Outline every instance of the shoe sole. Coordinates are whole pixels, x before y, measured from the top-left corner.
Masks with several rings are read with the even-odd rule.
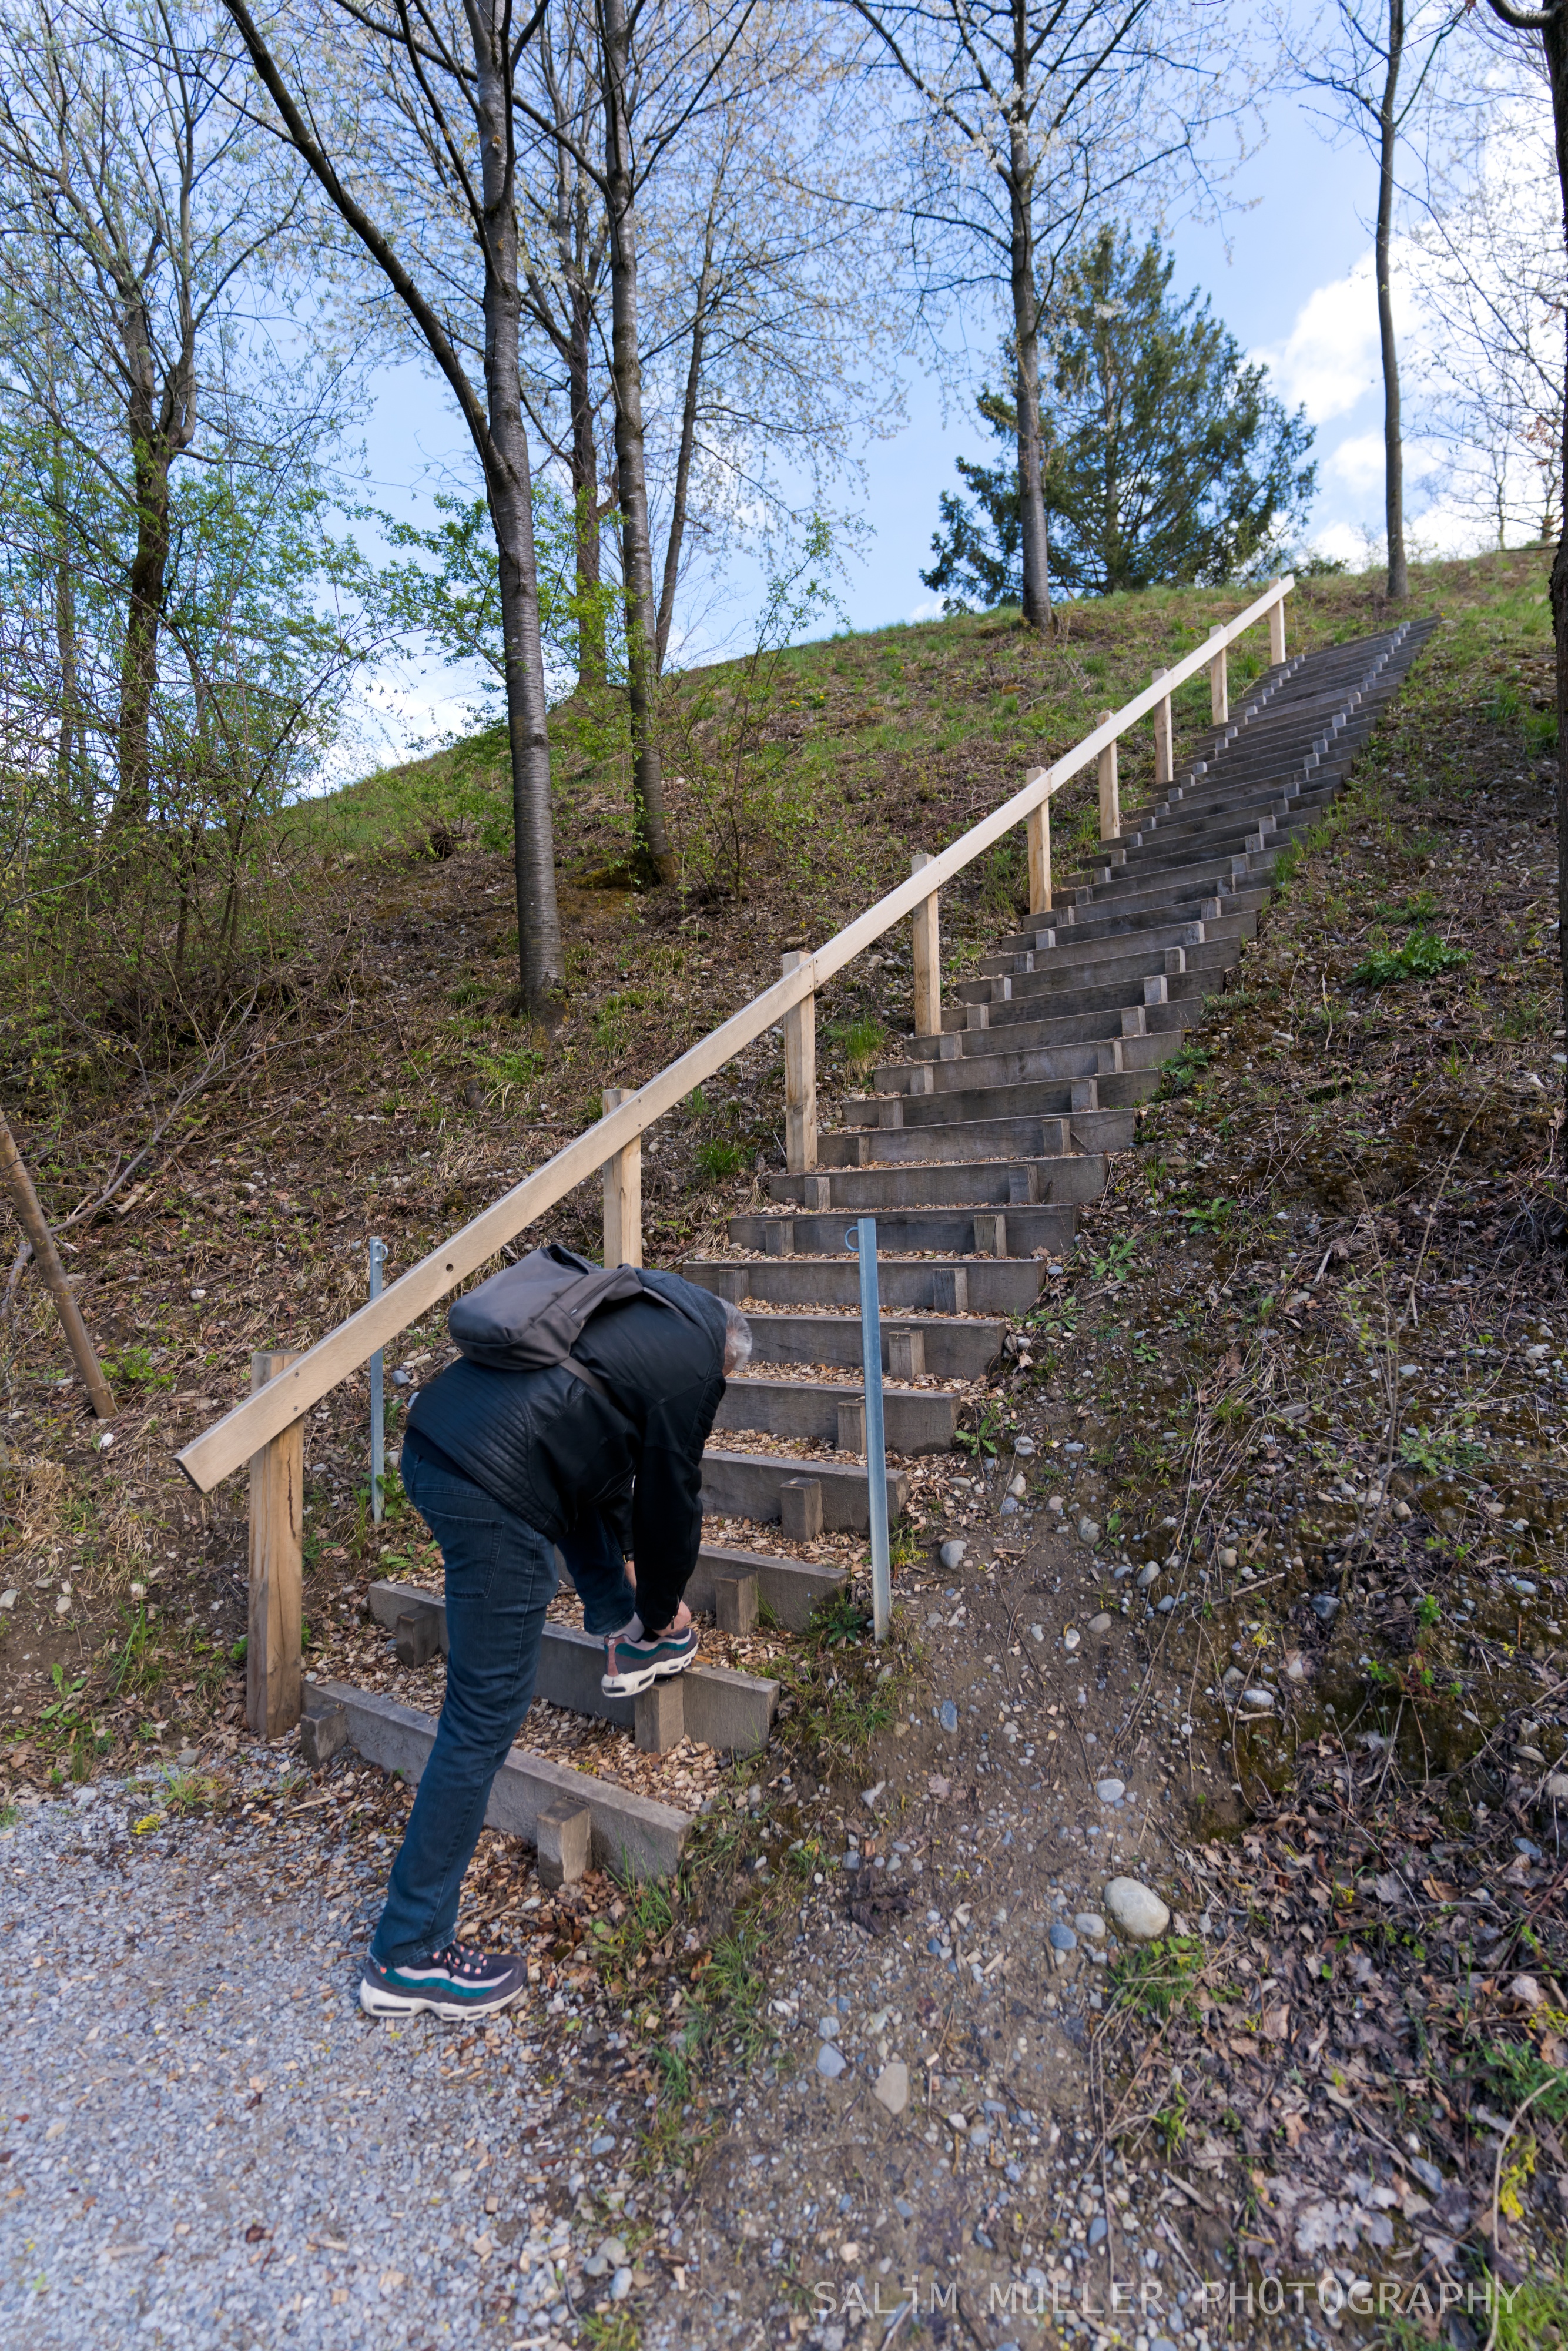
[[[441,2021],[458,2022],[497,2013],[512,2004],[521,1995],[522,1984],[502,1996],[459,2002],[434,1995],[401,1994],[376,1987],[362,1979],[360,1990],[360,2004],[364,2013],[375,2018],[407,2017],[428,2011]]]
[[[677,1676],[696,1661],[697,1651],[694,1651],[678,1658],[658,1662],[633,1673],[613,1677],[601,1676],[601,1691],[607,1696],[635,1696],[647,1689],[657,1678]]]

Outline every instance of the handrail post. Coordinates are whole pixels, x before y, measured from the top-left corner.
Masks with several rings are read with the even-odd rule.
[[[384,1385],[384,1350],[378,1349],[371,1356],[368,1367],[371,1411],[371,1496],[372,1522],[381,1524],[384,1512],[384,1447],[385,1427]],[[381,1296],[383,1285],[384,1245],[380,1238],[371,1237],[369,1246],[369,1296],[373,1299]]]
[[[1172,702],[1168,693],[1155,706],[1153,714],[1156,788],[1168,787],[1174,779]],[[1154,672],[1154,683],[1166,676],[1167,671],[1163,666]]]
[[[640,1135],[605,1161],[602,1172],[603,1264],[607,1269],[618,1265],[642,1265],[642,1150]],[[606,1114],[619,1107],[627,1097],[627,1089],[608,1086],[602,1092],[602,1106]]]
[[[1228,724],[1228,645],[1221,641],[1208,666],[1211,706],[1211,722],[1216,726]],[[1210,632],[1211,638],[1223,638],[1223,627],[1217,625]]]
[[[916,1036],[940,1036],[942,1026],[938,896],[935,892],[917,905],[912,917],[915,1028]],[[911,858],[911,873],[917,873],[934,861],[925,852],[915,852]]]
[[[1052,911],[1051,847],[1049,798],[1042,799],[1026,820],[1030,907],[1030,916]],[[1043,780],[1047,770],[1031,770],[1026,779],[1030,785]]]
[[[816,1074],[815,996],[810,994],[785,1014],[783,1024],[786,1097],[786,1162],[789,1174],[805,1174],[818,1165],[818,1120]],[[787,977],[807,961],[803,950],[785,950],[781,958],[783,975]]]
[[[1286,641],[1284,591],[1282,589],[1269,609],[1270,654],[1270,665],[1281,665],[1286,661]]]
[[[302,1574],[302,1488],[304,1466],[304,1420],[294,1421],[251,1458],[249,1479],[249,1529],[246,1657],[246,1719],[252,1731],[265,1739],[277,1739],[298,1724],[301,1711]],[[297,1360],[295,1353],[271,1352],[253,1354],[250,1389],[254,1395]]]
[[[1109,841],[1120,837],[1118,745],[1113,741],[1098,754],[1097,764],[1100,839]],[[1103,726],[1111,721],[1114,713],[1107,709],[1099,714],[1098,724]]]

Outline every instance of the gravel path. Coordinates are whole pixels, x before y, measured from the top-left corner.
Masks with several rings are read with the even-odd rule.
[[[31,1804],[0,1838],[0,1975],[8,2022],[0,2116],[0,2340],[39,2351],[131,2342],[156,2346],[433,2345],[474,2334],[543,2347],[578,2335],[567,2300],[571,2226],[549,2209],[548,2181],[579,2191],[583,2172],[606,2178],[527,2017],[468,2037],[425,2018],[402,2029],[374,2024],[357,2009],[358,1962],[390,1854],[350,1865],[356,1884],[347,1901],[301,1886],[298,1843],[283,1852],[272,1823],[227,1825],[205,1817],[136,1832],[146,1795],[107,1782],[65,1801]],[[253,1788],[279,1781],[277,1758],[254,1763]],[[601,2117],[600,2156],[625,2143]]]

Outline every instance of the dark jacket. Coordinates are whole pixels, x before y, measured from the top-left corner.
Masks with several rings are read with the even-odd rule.
[[[700,1544],[702,1456],[724,1389],[725,1310],[720,1300],[672,1274],[650,1270],[645,1284],[676,1305],[639,1298],[603,1308],[589,1321],[573,1352],[609,1390],[609,1402],[563,1367],[521,1372],[490,1370],[460,1358],[418,1392],[411,1405],[406,1441],[434,1448],[510,1511],[557,1542],[593,1511],[608,1518],[625,1552],[635,1556],[641,1614],[653,1626],[667,1623],[695,1567]]]

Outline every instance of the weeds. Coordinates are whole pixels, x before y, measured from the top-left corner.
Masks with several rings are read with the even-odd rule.
[[[1110,1975],[1119,2005],[1162,2022],[1179,2008],[1197,2014],[1196,1989],[1204,1963],[1204,1949],[1199,1938],[1171,1936],[1155,1944],[1136,1947],[1126,1951],[1112,1967]]]
[[[1431,978],[1469,963],[1469,951],[1450,947],[1427,930],[1416,931],[1397,950],[1372,949],[1350,975],[1350,985],[1379,987],[1414,978]]]
[[[855,1081],[863,1077],[883,1054],[886,1040],[882,1021],[871,1016],[862,1016],[855,1019],[832,1024],[828,1032],[830,1039],[842,1050],[849,1077]]]
[[[695,1165],[705,1183],[715,1184],[732,1179],[743,1172],[746,1165],[746,1154],[742,1146],[727,1139],[716,1138],[701,1143],[695,1152]]]

